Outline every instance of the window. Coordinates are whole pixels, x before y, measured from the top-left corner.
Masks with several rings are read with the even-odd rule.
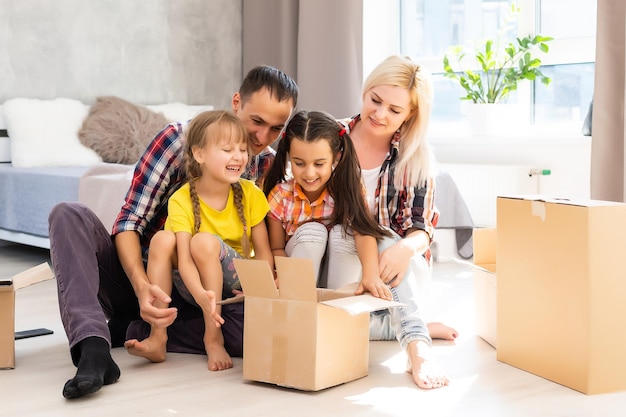
[[[519,35],[538,33],[556,38],[549,43],[550,50],[549,54],[541,54],[543,72],[553,80],[550,85],[523,83],[518,86],[518,91],[508,99],[528,107],[529,121],[537,124],[561,122],[580,126],[592,99],[595,55],[596,0],[519,0],[515,3],[522,9],[515,29]],[[432,71],[435,88],[435,102],[433,108],[433,123],[463,120],[464,115],[464,102],[460,100],[463,91],[455,82],[444,77],[442,64],[443,56],[451,45],[464,44],[472,40],[495,35],[511,7],[512,0],[397,0],[387,2],[387,14],[396,9],[396,24],[388,24],[389,33],[395,33],[398,39],[396,50],[392,51],[388,48],[386,52],[408,55]],[[368,59],[372,60],[368,47],[368,31],[372,26],[367,20],[378,16],[376,33],[381,34],[381,20],[392,21],[388,18],[380,19],[380,11],[373,11],[375,0],[365,0],[364,7],[365,28],[364,45],[364,69],[368,72]],[[394,45],[387,40],[385,46]]]

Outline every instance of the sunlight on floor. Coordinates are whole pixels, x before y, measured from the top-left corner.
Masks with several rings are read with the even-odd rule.
[[[429,416],[443,415],[455,408],[458,404],[468,393],[479,376],[475,376],[458,379],[448,386],[433,390],[424,390],[417,388],[395,386],[391,387],[381,387],[373,388],[366,392],[355,396],[346,397],[346,399],[360,405],[372,406],[381,416],[415,415],[422,414],[417,411],[422,410]],[[407,409],[407,400],[412,397],[415,409]],[[389,360],[395,360],[395,356]]]

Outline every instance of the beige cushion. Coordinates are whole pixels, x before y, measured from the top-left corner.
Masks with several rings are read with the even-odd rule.
[[[132,164],[138,160],[150,142],[169,122],[163,114],[151,111],[147,107],[134,104],[118,97],[108,96],[97,98],[96,102],[92,105],[88,115],[85,119],[78,134],[81,143],[92,149],[101,156],[103,161],[111,163]]]

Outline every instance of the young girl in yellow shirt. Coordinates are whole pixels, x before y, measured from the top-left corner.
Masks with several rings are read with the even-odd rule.
[[[173,194],[168,203],[168,216],[164,230],[157,233],[151,242],[148,264],[148,276],[152,283],[159,285],[165,291],[171,293],[173,284],[183,298],[202,309],[205,320],[204,342],[210,371],[232,368],[232,360],[224,347],[224,339],[220,329],[214,325],[211,316],[212,303],[235,295],[241,288],[233,263],[233,258],[248,258],[253,252],[256,259],[267,260],[273,269],[273,257],[270,249],[265,219],[269,206],[263,193],[253,182],[240,178],[248,162],[249,148],[248,133],[242,121],[233,113],[225,111],[207,111],[193,118],[186,135],[184,158],[189,181]],[[167,328],[151,325],[150,336],[142,341],[130,340],[124,344],[130,353],[156,362],[165,361],[167,334]],[[172,266],[178,269],[180,276],[170,274]],[[171,253],[177,254],[171,259]]]

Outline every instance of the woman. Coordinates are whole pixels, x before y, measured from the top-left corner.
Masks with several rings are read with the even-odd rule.
[[[430,245],[439,215],[434,205],[434,186],[433,159],[425,138],[432,102],[432,85],[428,75],[407,57],[390,56],[375,68],[364,83],[361,113],[353,118],[342,121],[354,144],[367,194],[368,208],[379,224],[391,230],[394,237],[383,238],[378,245],[380,278],[391,287],[394,300],[404,303],[405,307],[392,309],[372,316],[369,335],[372,340],[390,340],[395,337],[406,351],[413,380],[420,388],[437,388],[448,384],[448,379],[430,357],[431,337],[455,339],[456,331],[437,322],[427,326],[420,315],[418,296],[424,296],[431,274],[431,260]],[[329,239],[328,288],[337,288],[347,284],[342,278],[352,281],[362,273],[353,240],[335,226]]]

